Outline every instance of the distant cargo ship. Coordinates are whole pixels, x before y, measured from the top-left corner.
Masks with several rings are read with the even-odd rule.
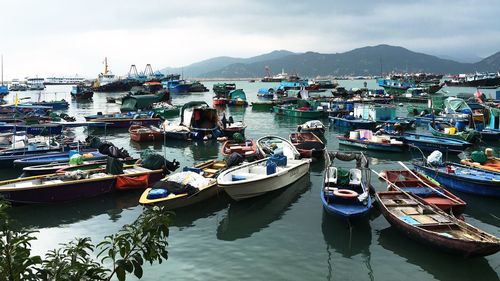
[[[453,79],[445,81],[446,85],[448,86],[471,87],[489,87],[500,86],[500,73],[499,72],[495,73],[477,73],[473,75],[467,75],[463,74],[453,77]]]
[[[85,79],[86,78],[80,77],[49,77],[45,79],[44,85],[76,85],[82,83],[84,83]]]

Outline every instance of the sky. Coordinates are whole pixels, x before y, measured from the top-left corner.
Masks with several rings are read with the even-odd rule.
[[[400,46],[416,51],[435,55],[466,58],[475,57],[486,57],[500,51],[500,5],[498,0],[418,0],[412,1],[390,0],[383,1],[365,0],[338,1],[328,0],[289,1],[281,0],[185,0],[181,1],[159,0],[99,0],[0,0],[0,51],[4,58],[4,79],[31,77],[74,76],[93,78],[103,71],[103,60],[107,57],[111,72],[120,75],[126,75],[132,63],[141,71],[148,62],[156,69],[184,66],[202,60],[218,56],[249,57],[282,49],[297,52],[314,51],[324,53],[336,53],[366,46],[385,44]]]

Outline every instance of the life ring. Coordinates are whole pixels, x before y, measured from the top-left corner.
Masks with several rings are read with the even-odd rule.
[[[347,189],[338,189],[333,192],[333,194],[336,196],[342,198],[349,198],[347,199],[357,198],[359,194],[355,191]]]

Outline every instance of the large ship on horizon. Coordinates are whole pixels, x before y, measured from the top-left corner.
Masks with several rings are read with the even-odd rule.
[[[80,77],[76,77],[78,76],[73,77],[57,76],[53,76],[55,77],[51,77],[45,78],[45,80],[44,84],[47,85],[75,85],[79,84],[84,83],[85,79],[86,78]]]

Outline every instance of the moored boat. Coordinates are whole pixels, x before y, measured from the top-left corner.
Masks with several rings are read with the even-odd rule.
[[[461,255],[465,257],[473,257],[492,255],[500,250],[500,239],[492,235],[480,230],[441,211],[437,208],[422,202],[406,193],[400,192],[378,192],[375,196],[383,215],[390,224],[404,234],[417,241],[439,250]]]
[[[74,165],[67,162],[57,163],[53,163],[24,167],[21,177],[35,176],[40,175],[53,174],[57,172],[69,171],[74,170],[82,169],[87,170],[98,169],[102,169],[106,167],[107,160],[92,160],[90,161],[86,160],[78,165]],[[131,165],[135,163],[138,159],[131,158],[129,159],[120,159],[120,161],[127,165]]]
[[[313,133],[319,137],[323,137],[326,130],[325,126],[321,121],[317,120],[311,120],[297,126],[297,131],[300,132],[308,132]]]
[[[72,97],[78,100],[85,100],[92,99],[94,93],[91,88],[82,84],[78,84],[78,85],[73,86],[71,91],[70,93]]]
[[[405,133],[402,138],[404,143],[408,145],[417,147],[422,150],[427,151],[431,151],[438,150],[445,153],[448,152],[453,152],[458,153],[462,152],[466,149],[472,145],[472,144],[466,141],[462,140],[447,138],[440,137],[428,135],[414,134]]]
[[[464,140],[468,142],[473,142],[478,139],[480,135],[477,131],[470,129],[460,131],[455,127],[448,123],[440,122],[433,124],[429,124],[429,131],[435,136],[448,138]]]
[[[347,136],[337,136],[339,144],[351,146],[369,150],[383,151],[392,152],[401,152],[405,150],[406,146],[403,142],[396,139],[390,136],[377,136],[373,135],[372,131],[368,130],[358,130],[349,132]]]
[[[170,210],[190,206],[208,200],[223,190],[218,186],[214,176],[226,167],[225,161],[210,160],[194,166],[193,168],[185,168],[186,171],[169,176],[159,182],[152,187],[145,190],[139,199],[139,203],[146,206],[151,206],[160,205]],[[177,186],[180,182],[184,188],[179,189]],[[190,188],[185,187],[190,184]]]
[[[247,106],[248,104],[245,92],[241,89],[236,89],[229,92],[229,98],[228,105],[233,106]]]
[[[329,116],[330,123],[335,127],[348,128],[352,130],[359,129],[364,129],[373,130],[376,128],[377,122],[372,120],[359,119],[355,118],[352,116],[347,117],[343,117]]]
[[[500,158],[494,157],[490,158],[492,159],[488,159],[483,163],[475,162],[474,160],[470,159],[461,159],[460,163],[467,166],[478,168],[484,170],[495,172],[499,172],[500,174]]]
[[[458,217],[465,211],[466,203],[461,199],[441,186],[438,182],[423,175],[414,170],[387,170],[381,173],[385,176],[385,180],[389,183],[387,187],[389,191],[397,191],[401,190],[412,194],[420,198],[428,204],[433,205],[448,213]]]
[[[129,127],[129,131],[130,139],[137,142],[141,142],[156,141],[163,140],[163,136],[161,132],[159,130],[155,130],[151,128],[139,125],[132,125]]]
[[[438,167],[433,167],[428,164],[419,162],[414,162],[413,164],[416,170],[434,179],[446,187],[452,189],[467,193],[485,196],[500,198],[500,172],[494,172],[450,162],[446,162],[442,165]]]
[[[160,118],[154,118],[144,114],[139,114],[130,112],[126,114],[119,113],[115,113],[105,114],[99,113],[95,115],[91,115],[85,116],[86,121],[95,121],[100,122],[94,126],[100,127],[117,128],[128,128],[132,125],[137,125],[148,126],[153,125],[157,126],[160,122]]]
[[[277,136],[265,136],[257,139],[257,148],[261,157],[263,158],[270,157],[276,151],[282,151],[285,156],[290,159],[298,159],[300,156],[300,154],[292,143],[285,139]]]
[[[15,168],[20,168],[38,165],[41,165],[53,163],[67,163],[73,155],[77,153],[76,151],[69,151],[67,152],[57,153],[53,154],[30,157],[14,160],[13,164]],[[88,161],[105,159],[107,155],[104,155],[95,150],[82,150],[81,152],[82,160],[86,160]]]
[[[230,197],[237,201],[254,197],[276,190],[283,188],[293,183],[309,172],[310,160],[306,159],[301,160],[289,159],[282,155],[287,160],[279,165],[272,161],[272,157],[267,158],[228,169],[220,174],[217,178],[218,185],[223,188]]]
[[[225,157],[229,157],[233,153],[237,153],[244,157],[247,161],[252,161],[256,159],[258,155],[258,153],[255,141],[251,139],[240,142],[233,140],[228,140],[222,144],[221,150],[221,154]]]
[[[370,188],[366,178],[363,178],[362,167],[356,167],[349,170],[337,167],[332,164],[334,159],[330,159],[332,163],[326,168],[320,195],[324,209],[329,213],[348,219],[364,216],[368,213],[372,206],[372,199],[370,195]],[[360,157],[364,157],[361,153],[360,156],[336,153],[334,158],[342,159],[346,161],[361,159]]]
[[[297,132],[295,133],[291,133],[289,136],[290,141],[300,153],[301,157],[307,158],[311,158],[313,157],[317,158],[323,156],[325,152],[325,145],[321,139],[313,133],[307,132]]]

